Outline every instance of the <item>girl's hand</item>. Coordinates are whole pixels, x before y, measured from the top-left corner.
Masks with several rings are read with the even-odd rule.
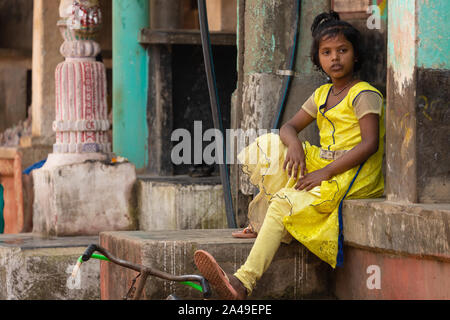
[[[304,150],[300,141],[297,143],[292,143],[288,146],[288,150],[286,156],[286,158],[283,165],[283,169],[288,171],[288,175],[291,176],[292,172],[294,173],[294,177],[297,178],[299,167],[302,177],[306,172],[306,166]]]
[[[297,182],[295,186],[295,189],[300,190],[304,190],[309,191],[315,187],[320,186],[322,181],[327,181],[331,179],[332,175],[326,167],[321,169],[320,169],[307,174],[303,177],[300,178]]]

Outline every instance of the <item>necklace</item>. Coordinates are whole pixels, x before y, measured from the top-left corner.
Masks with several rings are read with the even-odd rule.
[[[347,85],[336,94],[335,94],[333,89],[335,88],[333,86],[331,89],[331,94],[332,92],[333,96],[337,96],[341,93],[353,82],[353,78],[352,78]]]

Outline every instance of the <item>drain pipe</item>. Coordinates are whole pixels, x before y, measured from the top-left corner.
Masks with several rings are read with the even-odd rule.
[[[228,226],[230,228],[237,228],[236,218],[234,213],[232,199],[230,180],[229,172],[226,161],[225,132],[223,126],[219,101],[213,60],[209,32],[206,5],[205,0],[198,0],[199,19],[200,25],[200,30],[207,80],[214,126],[217,129],[222,133],[223,149],[223,153],[222,151],[223,158],[219,166],[221,181],[223,188],[226,211]]]
[[[299,33],[300,7],[300,0],[295,0],[296,4],[295,13],[296,11],[295,26],[294,37],[292,46],[291,46],[289,55],[290,57],[288,68],[287,70],[282,70],[279,74],[286,76],[283,82],[282,90],[282,94],[279,99],[276,113],[271,125],[272,129],[279,129],[281,124],[282,117],[284,112],[288,95],[291,85],[292,78],[295,74],[294,68],[295,64],[297,48],[297,41]]]

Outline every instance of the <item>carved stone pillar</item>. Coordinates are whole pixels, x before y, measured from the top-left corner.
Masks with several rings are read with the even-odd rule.
[[[56,105],[55,120],[52,125],[56,135],[56,142],[53,147],[53,154],[48,161],[66,162],[67,153],[72,161],[91,159],[101,159],[111,152],[111,144],[108,138],[107,131],[110,126],[107,116],[107,92],[106,71],[103,63],[96,61],[96,57],[101,51],[100,45],[95,41],[102,24],[102,15],[98,0],[62,0],[60,4],[60,14],[61,20],[58,21],[58,27],[64,39],[60,51],[66,60],[58,65],[55,72],[56,92]]]
[[[53,153],[49,155],[45,164],[42,168],[33,171],[34,189],[33,222],[33,233],[45,236],[67,236],[94,235],[106,230],[136,230],[136,220],[134,214],[133,189],[136,179],[135,167],[131,162],[112,163],[109,158],[113,156],[107,134],[110,125],[107,119],[106,84],[105,66],[95,58],[100,52],[100,46],[94,39],[100,28],[102,19],[98,0],[61,0],[60,15],[62,19],[58,22],[58,26],[65,41],[59,50],[66,59],[56,67],[56,117],[52,127],[56,134],[56,142],[53,147]]]

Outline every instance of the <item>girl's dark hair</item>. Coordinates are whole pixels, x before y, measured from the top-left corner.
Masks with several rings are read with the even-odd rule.
[[[355,56],[357,59],[354,66],[354,72],[360,71],[363,61],[363,49],[360,32],[349,23],[345,21],[340,20],[339,14],[331,10],[329,13],[324,12],[316,16],[311,27],[311,30],[313,38],[310,55],[313,63],[317,68],[319,70],[323,71],[319,59],[319,45],[321,40],[324,36],[333,37],[339,34],[343,34],[348,41],[351,42],[353,47]]]

